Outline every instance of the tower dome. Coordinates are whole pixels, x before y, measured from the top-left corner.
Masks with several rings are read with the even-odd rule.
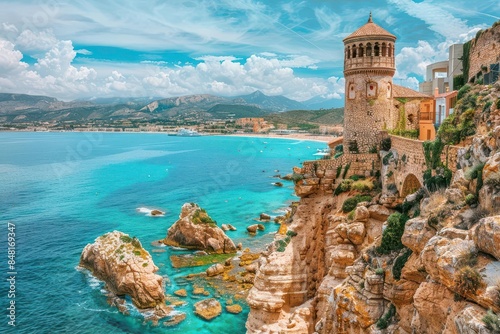
[[[394,53],[396,37],[381,27],[374,23],[370,12],[369,21],[352,33],[343,40],[345,48],[344,67],[345,85],[344,136],[344,152],[355,153],[366,153],[374,151],[378,145],[381,130],[394,127],[396,117],[392,110],[392,90],[393,86],[392,79],[395,72],[395,60]]]
[[[345,48],[344,67],[344,75],[361,70],[371,69],[373,70],[378,69],[394,76],[395,71],[394,48],[396,37],[378,25],[374,23],[370,12],[368,22],[347,37],[343,40]]]

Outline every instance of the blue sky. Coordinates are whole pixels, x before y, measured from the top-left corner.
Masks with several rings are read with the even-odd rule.
[[[396,49],[397,72],[395,83],[414,88],[424,79],[425,65],[446,59],[448,46],[471,39],[479,29],[487,28],[500,18],[500,0],[473,1],[466,0],[354,0],[348,1],[326,0],[279,1],[231,0],[101,1],[89,0],[74,1],[46,0],[0,1],[0,92],[8,92],[49,95],[64,100],[95,97],[138,96],[165,97],[204,93],[228,96],[247,94],[259,89],[267,95],[282,95],[301,101],[316,97],[342,100],[344,91],[342,39],[365,23],[371,10],[375,22],[397,36]]]

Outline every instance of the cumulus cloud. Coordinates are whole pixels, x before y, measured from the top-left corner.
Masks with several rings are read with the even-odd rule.
[[[17,48],[24,52],[35,54],[48,51],[58,42],[54,34],[51,30],[37,31],[35,32],[31,30],[24,30],[17,38],[15,42]]]
[[[340,98],[344,88],[343,79],[335,77],[327,79],[311,77],[305,78],[295,74],[294,68],[313,68],[319,62],[307,56],[297,55],[286,55],[279,57],[273,54],[253,55],[245,59],[237,58],[233,56],[216,56],[208,55],[197,58],[199,63],[195,65],[187,64],[170,65],[164,62],[147,61],[134,64],[111,64],[95,61],[83,66],[74,66],[77,53],[71,41],[57,41],[31,66],[23,62],[23,53],[17,49],[13,43],[0,39],[0,90],[25,93],[50,95],[66,100],[90,96],[171,96],[207,93],[229,96],[251,93],[256,90],[260,90],[269,95],[282,95],[299,100],[307,100],[318,95],[329,98]]]

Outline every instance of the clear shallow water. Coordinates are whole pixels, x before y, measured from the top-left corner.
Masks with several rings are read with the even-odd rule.
[[[283,189],[272,185],[277,169],[283,175],[304,160],[312,159],[317,148],[326,148],[323,143],[274,139],[230,137],[171,137],[159,134],[65,133],[0,133],[0,245],[1,253],[0,267],[3,277],[7,277],[7,222],[16,223],[16,329],[7,326],[8,284],[4,278],[0,284],[0,296],[2,312],[0,332],[38,333],[243,333],[248,308],[240,315],[224,314],[208,323],[194,316],[191,304],[177,309],[187,313],[187,320],[173,328],[149,326],[137,312],[127,316],[108,306],[102,292],[102,283],[76,268],[83,247],[107,231],[118,230],[139,238],[146,249],[151,252],[151,242],[163,238],[168,228],[178,217],[181,205],[186,202],[197,202],[220,224],[231,223],[239,230],[227,233],[236,243],[242,242],[244,247],[257,248],[266,243],[278,226],[267,223],[265,233],[253,238],[246,234],[246,226],[253,223],[262,211],[276,216],[294,197],[292,184],[285,182]],[[161,275],[168,275],[171,282],[166,288],[168,294],[181,287],[182,277],[204,268],[173,269],[168,258],[174,251],[168,250],[164,253],[151,253]],[[140,207],[155,208],[166,211],[165,217],[150,217],[135,210]]]

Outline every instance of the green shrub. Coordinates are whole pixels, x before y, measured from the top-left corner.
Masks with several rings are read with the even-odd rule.
[[[493,332],[495,334],[500,334],[500,317],[496,314],[490,309],[482,319],[482,320],[486,326],[486,328]]]
[[[396,314],[396,310],[394,305],[392,304],[390,304],[388,311],[377,321],[376,325],[378,329],[386,329],[394,316]]]
[[[406,223],[409,219],[407,215],[396,212],[390,215],[387,220],[387,226],[383,232],[382,237],[381,246],[377,247],[377,251],[381,254],[388,254],[394,251],[400,250],[404,247],[401,241],[401,238],[404,232],[404,228]]]
[[[368,195],[356,195],[345,200],[342,206],[342,210],[345,214],[346,213],[353,211],[356,207],[358,203],[363,202],[370,202],[372,199],[372,197]]]
[[[358,202],[356,198],[354,197],[352,197],[345,200],[342,206],[342,210],[345,214],[346,213],[353,211],[356,207]]]
[[[394,153],[390,152],[388,154],[384,156],[382,160],[383,164],[383,165],[387,166],[389,163],[389,161],[392,157],[393,159],[393,154]]]
[[[465,175],[464,175],[467,180],[472,180],[478,178],[479,172],[481,172],[484,167],[485,163],[480,163],[473,166],[466,171]]]
[[[354,219],[355,213],[355,209],[354,209],[348,214],[347,218],[349,221],[353,221]]]
[[[466,204],[470,206],[475,204],[477,203],[477,199],[475,195],[473,194],[468,194],[465,199]]]
[[[305,179],[304,178],[304,175],[299,173],[296,173],[294,172],[291,177],[291,179],[294,183],[295,184],[301,180]]]
[[[391,148],[392,143],[391,142],[391,138],[389,137],[382,139],[381,144],[381,150],[385,151],[389,151]]]
[[[288,230],[286,233],[287,236],[293,237],[297,236],[297,232],[296,232],[292,230]]]
[[[133,253],[134,255],[139,256],[141,255],[141,251],[137,250],[134,250]]]
[[[484,112],[489,113],[491,107],[493,103],[493,101],[488,101],[484,106],[482,112],[484,113],[486,113]]]
[[[130,236],[126,235],[122,235],[120,238],[121,241],[127,243],[128,243],[132,242],[132,238]]]
[[[482,283],[482,278],[480,274],[476,269],[466,265],[458,270],[455,276],[455,283],[457,288],[459,292],[463,294],[468,293],[475,293]]]
[[[389,178],[393,175],[393,171],[392,170],[388,173],[387,174],[386,176]]]
[[[357,175],[356,174],[352,175],[348,178],[354,181],[357,181],[361,179],[364,179],[365,177],[361,175]]]
[[[336,146],[334,150],[336,152],[343,152],[343,146],[344,145],[340,144]]]
[[[400,279],[402,270],[408,259],[411,256],[412,252],[410,249],[406,249],[406,251],[402,254],[396,258],[394,264],[392,268],[393,277],[397,280],[399,280]]]
[[[372,153],[373,154],[378,152],[378,150],[376,146],[372,146],[371,148],[370,146],[369,153]]]
[[[345,166],[344,171],[342,175],[342,178],[346,179],[345,178],[346,176],[350,167],[350,163],[349,163]]]
[[[496,103],[496,109],[500,109],[500,98],[498,99],[497,99],[495,103]]]
[[[468,84],[466,84],[459,90],[457,96],[457,100],[459,100],[463,98],[465,94],[466,94],[471,90],[471,86]]]
[[[337,167],[336,173],[336,177],[337,179],[340,175],[342,170],[342,166],[341,165]]]
[[[284,239],[282,239],[275,242],[276,250],[279,252],[284,252],[288,244]]]
[[[384,269],[382,268],[378,268],[375,270],[375,274],[377,275],[381,275],[380,276],[384,275]]]
[[[351,190],[351,185],[353,182],[353,181],[349,179],[344,179],[346,180],[342,180],[340,184],[337,187],[334,192],[334,195],[338,195],[343,192],[347,192],[347,191]]]

